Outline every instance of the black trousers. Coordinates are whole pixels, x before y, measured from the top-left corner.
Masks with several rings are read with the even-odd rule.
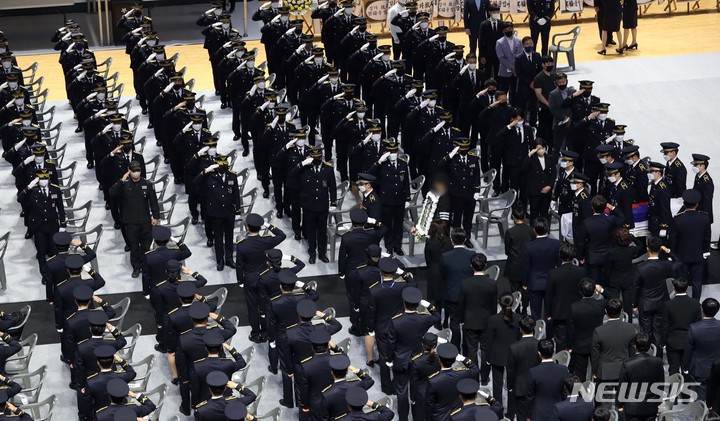
[[[545,294],[545,290],[529,290],[529,294],[530,310],[531,316],[536,320],[540,320],[543,315],[543,305]]]
[[[402,52],[401,44],[393,42],[395,41],[393,39],[392,46],[393,56],[393,60],[399,60]]]
[[[192,218],[195,219],[199,219],[199,215],[198,206],[200,203],[200,199],[196,193],[192,192],[188,194],[188,207]]]
[[[148,224],[123,224],[123,232],[126,242],[130,249],[130,256],[131,264],[133,269],[141,269],[144,259],[144,255],[150,248],[152,241],[152,229],[151,224],[147,223]]]
[[[392,383],[396,396],[398,407],[398,416],[400,421],[407,421],[410,410],[409,377],[409,370],[393,367],[393,376]]]
[[[543,138],[547,143],[548,149],[551,153],[556,151],[556,146],[554,141],[553,124],[553,116],[548,107],[544,106],[546,105],[539,104],[538,121],[538,127],[537,136]]]
[[[386,249],[390,252],[394,249],[402,247],[404,213],[405,209],[404,204],[400,205],[383,205],[381,210],[382,222],[387,228],[384,239]]]
[[[485,331],[481,330],[463,329],[463,351],[464,355],[477,362],[480,368],[482,382],[486,383],[489,378],[491,367],[490,365],[486,363],[486,352]],[[480,352],[480,357],[478,357],[478,349]]]
[[[531,20],[529,25],[531,33],[531,37],[535,46],[537,51],[538,38],[542,37],[541,57],[548,55],[548,49],[550,34],[551,26],[551,22],[549,19],[544,25],[540,25],[536,22]]]
[[[506,370],[505,366],[495,365],[491,366],[493,389],[493,395],[496,399],[501,400],[502,398],[504,387],[504,375]],[[508,396],[508,400],[511,398]]]
[[[260,322],[261,321],[260,310],[260,296],[258,288],[259,277],[255,276],[253,281],[249,282],[252,277],[247,277],[244,286],[245,299],[248,311],[248,322],[251,328],[251,335],[258,335],[262,330]]]
[[[503,163],[502,179],[502,183],[500,189],[503,193],[510,189],[514,189],[519,192],[520,186],[520,165],[506,165]]]
[[[308,238],[309,247],[308,252],[310,256],[315,256],[317,251],[322,256],[326,255],[327,251],[327,228],[328,210],[318,211],[303,209],[303,226],[307,240]]]
[[[36,258],[38,262],[41,278],[48,284],[52,284],[52,277],[47,264],[47,256],[53,256],[57,253],[55,245],[52,238],[55,232],[49,232],[42,230],[36,230],[34,233],[33,238],[36,250]],[[54,297],[46,297],[51,299]]]
[[[684,262],[683,265],[690,281],[692,289],[691,296],[699,300],[701,296],[702,292],[702,286],[704,278],[705,271],[706,261],[701,261],[699,262]]]
[[[425,420],[424,416],[427,411],[426,398],[427,384],[428,380],[418,381],[414,378],[417,376],[413,373],[413,381],[410,382],[410,395],[412,402],[411,413],[412,411],[413,420]]]
[[[284,203],[286,214],[290,215],[291,219],[292,227],[293,231],[296,235],[300,235],[302,232],[302,215],[301,208],[299,204],[299,193],[297,190],[288,188],[286,184],[284,191],[285,196],[284,199]]]
[[[466,198],[468,197],[451,196],[450,198],[452,214],[452,224],[454,228],[462,227],[466,234],[466,240],[469,241],[472,230],[472,220],[476,204],[474,197]]]
[[[233,247],[234,243],[233,239],[234,223],[234,217],[210,217],[209,215],[208,219],[213,232],[215,253],[217,263],[222,263],[228,261],[232,261],[233,255]]]
[[[578,376],[582,383],[587,379],[587,372],[589,360],[589,355],[573,352],[571,355],[571,360],[569,366],[569,370],[573,373]]]
[[[530,215],[531,221],[538,217],[543,217],[548,218],[551,199],[551,192],[547,192],[549,193],[534,195],[529,195],[528,199],[530,207]]]
[[[469,51],[471,54],[475,54],[478,50],[479,46],[479,33],[471,31],[472,32],[468,35],[469,41]]]
[[[342,181],[348,181],[348,152],[347,145],[340,145],[341,141],[339,141],[338,141],[336,145],[336,155],[337,159],[335,165]],[[346,142],[344,140],[341,142]]]
[[[564,350],[568,348],[567,338],[568,332],[568,325],[566,320],[558,320],[552,319],[553,331],[553,337],[555,341],[556,345],[557,351]]]
[[[659,308],[651,311],[640,310],[639,315],[639,323],[642,331],[650,336],[651,342],[657,346],[657,357],[662,358],[662,353],[663,351],[660,344],[660,338],[662,334],[663,324],[662,313]]]
[[[513,393],[509,393],[508,398],[508,418],[512,419],[515,414],[517,414],[517,420],[525,420],[530,419],[531,403],[526,396],[517,396]],[[512,416],[510,412],[510,411],[512,411]]]
[[[272,177],[273,187],[273,191],[275,202],[275,207],[277,212],[285,211],[286,205],[284,204],[283,189],[285,183],[286,175],[278,168],[273,168]]]
[[[386,394],[391,395],[394,391],[394,385],[391,379],[390,373],[390,369],[387,365],[388,345],[386,335],[385,333],[376,332],[376,344],[378,351],[379,357],[378,361],[380,369],[381,379],[381,391]]]
[[[612,285],[607,288],[607,293],[610,298],[616,298],[621,300],[623,305],[623,311],[628,314],[628,322],[632,322],[633,318],[633,314],[632,305],[635,300],[635,288],[631,285]]]
[[[671,375],[679,372],[682,361],[684,350],[675,350],[668,347],[666,349],[669,368],[669,375]]]
[[[451,301],[444,301],[444,307],[446,315],[445,317],[448,318],[449,316],[449,327],[452,334],[451,343],[457,347],[457,349],[461,349],[461,333],[460,324],[457,315],[457,307],[458,303]]]

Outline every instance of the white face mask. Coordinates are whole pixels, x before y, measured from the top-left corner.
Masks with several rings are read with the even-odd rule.
[[[333,78],[329,78],[330,83],[334,85],[336,85],[338,82],[339,78],[335,77],[331,77]]]
[[[493,13],[490,15],[491,19],[496,20],[498,20],[500,16],[500,14],[498,13]]]
[[[324,61],[324,58],[322,57],[318,57],[314,58],[314,63],[317,65],[322,65]]]
[[[572,183],[571,182],[570,187],[572,191],[576,191],[580,189],[581,188],[581,184],[577,183]]]
[[[567,168],[568,164],[568,162],[566,161],[561,161],[560,163],[560,167],[564,169]]]
[[[157,40],[151,39],[152,40],[147,40],[147,45],[150,46],[155,46],[157,44]]]
[[[603,157],[604,158],[599,158],[600,163],[604,165],[607,163],[607,158]]]
[[[615,183],[617,180],[618,179],[614,176],[608,176],[607,179],[610,183]]]
[[[228,23],[223,23],[222,26],[223,29],[228,29],[230,26],[230,24]]]
[[[298,142],[297,140],[296,145],[300,147],[304,147],[306,143],[306,141],[303,137],[302,139],[298,139]]]
[[[429,23],[427,22],[421,22],[420,24],[420,28],[425,29],[427,29],[429,25]]]
[[[214,10],[214,14],[220,16],[222,12],[222,8],[217,8]]]
[[[382,61],[388,62],[390,59],[390,55],[388,54],[384,54],[382,57]]]
[[[265,82],[261,82],[257,84],[258,89],[265,89]]]
[[[215,148],[209,148],[208,150],[208,154],[212,156],[216,155],[217,149]]]
[[[38,164],[42,164],[44,161],[44,157],[42,156],[35,156],[34,159],[35,163]]]
[[[696,174],[700,173],[700,168],[698,167],[692,167],[692,172]]]
[[[392,161],[396,161],[397,159],[398,154],[396,153],[391,153],[389,156],[389,160]]]
[[[247,67],[251,69],[255,67],[254,66],[255,62],[253,61],[247,61],[246,64]]]
[[[39,183],[40,187],[46,188],[49,184],[49,180],[43,179],[44,180],[39,180]]]
[[[274,8],[278,8],[280,6],[279,2],[271,2],[271,7]]]
[[[6,68],[6,69],[11,67],[12,66],[12,62],[10,61],[3,61],[2,64],[3,67]]]
[[[191,126],[194,131],[200,131],[202,127],[202,124],[194,124]]]
[[[672,158],[668,155],[663,155],[663,159],[667,162],[669,162]]]
[[[24,103],[24,99],[20,98],[16,99],[15,100],[15,104],[19,106],[23,104]]]
[[[267,108],[272,110],[273,109],[274,109],[276,104],[273,102],[269,102]]]
[[[165,54],[163,53],[157,53],[156,56],[156,60],[160,61],[165,60]]]
[[[600,121],[605,121],[607,118],[607,114],[600,114],[599,113],[598,118]]]
[[[134,171],[129,175],[133,178],[132,179],[136,180],[140,179],[141,175],[141,172],[139,171]]]
[[[627,165],[633,165],[634,163],[635,162],[631,159],[626,159],[625,162]]]
[[[365,192],[367,188],[365,185],[359,185],[358,188],[360,192],[365,193]]]
[[[435,101],[434,99],[429,101],[428,106],[431,108],[435,107],[436,103],[436,99]]]
[[[121,129],[121,124],[113,124],[112,129],[114,130],[112,131],[119,132]]]
[[[96,97],[97,97],[98,100],[103,101],[105,99],[106,95],[104,92],[98,92]]]
[[[364,118],[365,114],[365,112],[358,112],[356,113],[358,118],[359,120],[360,118],[360,120]]]
[[[476,63],[470,63],[468,68],[470,69],[468,70],[475,71],[477,67]]]
[[[649,181],[654,181],[655,179],[655,177],[653,173],[648,173],[647,176]]]
[[[287,22],[289,19],[289,17],[284,15],[283,14],[280,18],[281,21],[283,22]]]
[[[354,9],[355,8],[350,7],[346,7],[345,9],[344,7],[344,13],[347,15],[351,15]]]
[[[30,126],[31,122],[31,120],[22,120],[22,125],[25,126]]]
[[[9,85],[10,90],[14,90],[17,89],[18,85],[18,83],[16,82],[8,82],[8,87]]]
[[[624,135],[616,135],[615,140],[621,142],[625,141],[624,140]]]
[[[371,139],[374,141],[379,141],[381,137],[381,134],[377,133],[375,133],[371,135]]]

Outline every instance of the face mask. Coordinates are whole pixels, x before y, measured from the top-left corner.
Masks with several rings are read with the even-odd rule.
[[[436,104],[436,99],[435,101],[434,99],[429,101],[428,105],[430,108],[434,108]]]
[[[539,149],[537,152],[538,156],[544,156],[546,151],[544,150],[546,149]]]
[[[218,168],[218,172],[221,173],[226,173],[228,169],[228,166],[226,165],[220,165]]]
[[[576,183],[572,183],[571,182],[570,187],[572,191],[576,191],[581,188],[580,187],[581,185]]]
[[[303,138],[304,139],[299,139],[296,143],[296,145],[301,147],[305,146],[306,142],[307,141]]]
[[[139,171],[132,171],[130,175],[133,180],[139,180],[141,176],[141,172]]]
[[[552,65],[547,65],[546,64],[545,69],[547,72],[551,72],[554,68],[554,66]]]
[[[557,85],[557,88],[562,91],[566,89],[567,87],[567,85]]]
[[[190,110],[194,109],[195,102],[193,101],[186,101],[186,108]]]
[[[12,66],[12,62],[10,61],[3,61],[2,64],[3,67],[6,68],[6,69],[11,67]]]
[[[278,8],[279,6],[279,2],[271,2],[271,7],[274,8]]]
[[[420,26],[423,29],[427,29],[429,25],[430,24],[426,22],[422,22],[421,21]]]
[[[592,93],[591,91],[583,91],[582,96],[586,98],[590,97]]]
[[[599,120],[604,121],[607,119],[607,114],[599,114],[598,117]]]
[[[367,188],[365,185],[359,185],[358,188],[360,192],[365,193]]]
[[[315,64],[318,65],[322,65],[324,61],[324,58],[322,57],[316,57],[314,60]]]
[[[663,155],[663,159],[667,162],[669,162],[672,158],[668,155]]]
[[[607,179],[610,183],[615,183],[617,180],[618,179],[614,176],[608,176]]]
[[[15,104],[18,106],[22,105],[24,103],[24,99],[20,98],[16,99],[15,100]]]
[[[39,180],[39,185],[44,188],[46,188],[49,184],[49,180]]]
[[[624,135],[617,135],[615,139],[616,139],[616,141],[622,142],[624,139]]]
[[[607,158],[603,157],[604,158],[599,158],[600,163],[604,165],[607,163]]]
[[[223,23],[222,26],[223,29],[228,29],[230,26],[230,24],[228,23]]]
[[[514,32],[510,31],[506,32],[503,34],[508,38],[513,38]]]
[[[470,63],[469,66],[469,70],[474,71],[475,71],[477,67],[476,63]]]
[[[374,141],[379,141],[381,137],[381,134],[377,133],[371,135],[371,139]]]
[[[355,8],[353,8],[348,7],[344,9],[344,13],[347,15],[351,15],[354,9]]]
[[[132,147],[132,145],[130,144],[126,145],[123,145],[122,150],[127,153],[131,151]]]
[[[524,50],[526,53],[530,53],[534,51],[534,47],[532,46],[526,46],[525,45]]]
[[[316,166],[321,164],[322,160],[322,158],[313,158],[312,164]]]
[[[202,124],[194,124],[191,126],[194,131],[200,131],[202,127]]]
[[[246,66],[250,69],[254,68],[254,66],[255,62],[253,61],[247,61],[246,64]]]
[[[387,62],[390,60],[390,55],[386,54],[385,53],[382,57],[382,61]]]
[[[631,159],[626,159],[625,162],[627,165],[633,165],[634,163],[635,162]]]
[[[97,97],[98,100],[103,101],[105,99],[106,95],[104,92],[99,92],[96,97]]]
[[[469,150],[465,149],[460,149],[459,152],[460,155],[464,156],[468,154]]]
[[[84,44],[82,43],[75,43],[75,49],[79,51],[82,51],[84,48]]]
[[[650,173],[648,173],[647,176],[649,181],[654,181],[655,179],[655,178],[654,174]]]
[[[266,86],[265,82],[260,82],[260,84],[259,82],[257,86],[258,88],[259,89],[265,89],[265,84]]]
[[[356,114],[359,120],[363,119],[366,113],[364,112],[357,112]]]
[[[209,148],[208,150],[208,154],[212,156],[215,156],[217,152],[217,148]]]
[[[44,161],[44,157],[42,156],[35,156],[34,159],[35,163],[40,164],[42,164]]]
[[[112,131],[119,132],[121,129],[121,124],[113,124],[112,129],[114,130]]]
[[[284,15],[282,15],[280,19],[283,22],[287,22],[289,19],[289,17]]]
[[[153,39],[152,40],[148,40],[147,43],[148,46],[155,46],[157,43],[157,41]]]
[[[184,85],[182,84],[175,84],[173,87],[173,89],[177,91],[182,89]]]
[[[273,109],[274,109],[276,104],[274,102],[270,102],[270,104],[269,102],[267,108],[272,110]]]
[[[18,83],[16,82],[9,82],[8,85],[11,91],[17,89],[18,85]]]
[[[500,16],[501,15],[497,13],[493,13],[490,15],[491,19],[496,20],[498,20]]]
[[[165,60],[165,54],[163,53],[159,53],[157,54],[156,55],[156,60],[160,61]]]
[[[338,82],[339,78],[335,77],[331,77],[333,78],[329,78],[330,83],[334,85],[336,85]]]
[[[24,120],[26,119],[22,120],[22,125],[25,126],[29,126],[31,124],[31,120]]]
[[[441,42],[445,42],[446,40],[446,35],[439,35],[438,37],[438,41]]]
[[[389,156],[390,161],[396,161],[397,159],[398,154],[396,153],[391,153]]]
[[[700,173],[700,168],[698,167],[692,167],[692,172],[696,174]]]
[[[560,167],[564,169],[567,168],[568,164],[568,162],[566,161],[561,161],[560,163]]]

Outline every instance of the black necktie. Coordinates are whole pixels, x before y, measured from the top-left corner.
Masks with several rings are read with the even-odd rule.
[[[45,196],[47,196],[47,190],[44,186],[42,189],[41,187],[42,194]]]

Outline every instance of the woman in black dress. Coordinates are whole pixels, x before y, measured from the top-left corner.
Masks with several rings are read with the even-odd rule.
[[[638,7],[637,0],[624,0],[623,5],[623,41],[621,49],[624,50],[635,50],[638,48],[637,39],[638,11]],[[627,46],[629,30],[632,34],[632,44],[628,45]]]
[[[619,298],[623,303],[623,310],[629,315],[629,321],[632,321],[632,307],[635,300],[635,284],[638,274],[637,268],[633,263],[634,259],[642,255],[646,250],[645,244],[630,233],[627,228],[619,228],[614,234],[613,238],[615,246],[608,254],[606,263],[604,269],[602,285],[608,292],[608,298]]]
[[[603,49],[597,53],[605,56],[607,46],[608,32],[615,32],[618,45],[624,45],[620,33],[620,24],[622,17],[622,0],[603,0],[603,6],[604,4],[603,12],[604,16],[603,19],[602,36],[601,34]],[[623,54],[623,48],[617,48],[616,50],[619,54]]]
[[[428,232],[428,237],[424,251],[427,268],[427,290],[426,294],[428,301],[432,302],[437,308],[442,308],[441,300],[443,296],[442,269],[441,257],[444,252],[452,249],[452,245],[449,236],[449,227],[445,220],[437,219],[432,222]]]

